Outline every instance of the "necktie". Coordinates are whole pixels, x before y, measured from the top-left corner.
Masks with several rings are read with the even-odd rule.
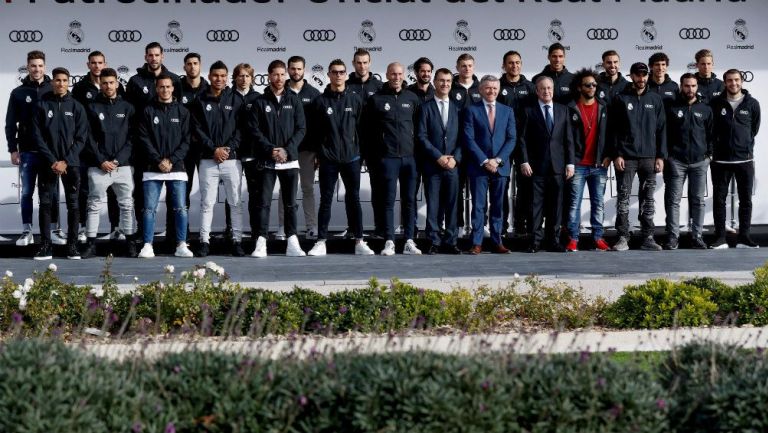
[[[447,107],[447,102],[442,100],[440,102],[440,113],[442,122],[444,127],[448,126],[447,125],[448,118]]]
[[[548,105],[544,105],[545,111],[545,121],[547,128],[550,133],[552,133],[554,125],[553,120],[553,119],[550,113],[550,108],[552,108]]]
[[[495,121],[494,104],[488,104],[488,117],[490,129],[493,133],[494,129]]]

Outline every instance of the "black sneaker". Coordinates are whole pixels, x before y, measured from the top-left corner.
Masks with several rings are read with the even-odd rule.
[[[92,257],[95,256],[96,250],[95,242],[95,238],[88,238],[88,239],[81,253],[81,257],[84,259],[87,259]]]
[[[719,235],[716,239],[709,247],[711,249],[725,249],[729,248],[725,235]]]
[[[232,256],[235,257],[243,257],[245,254],[244,250],[243,250],[241,242],[233,242],[232,247]]]
[[[202,242],[197,252],[197,257],[207,257],[209,253],[210,249],[210,244],[207,242]]]
[[[72,242],[74,243],[69,243],[67,246],[67,258],[73,260],[79,260],[81,259],[81,255],[76,242]]]
[[[742,235],[741,234],[738,236],[736,248],[759,248],[759,245],[752,240],[750,235],[746,234]]]
[[[708,248],[706,244],[703,240],[701,236],[697,236],[692,238],[691,247],[693,249],[706,249]]]
[[[654,239],[653,236],[649,236],[644,239],[644,240],[641,246],[641,250],[650,251],[661,251],[662,247],[657,244]]]
[[[677,250],[679,246],[679,241],[677,237],[672,235],[670,236],[669,236],[665,245],[664,244],[664,249],[667,250]]]
[[[34,260],[52,260],[52,246],[50,242],[43,241],[40,248],[34,257]]]
[[[126,253],[127,257],[134,258],[138,257],[138,254],[137,245],[133,236],[129,236],[131,237],[126,237]]]

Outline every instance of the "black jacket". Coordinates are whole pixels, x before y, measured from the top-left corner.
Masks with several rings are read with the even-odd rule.
[[[534,176],[543,176],[555,174],[561,174],[565,171],[566,165],[575,164],[573,137],[568,108],[562,104],[554,103],[552,107],[554,124],[552,132],[547,129],[544,116],[537,100],[534,104],[528,106],[520,112],[522,129],[518,131],[518,144],[521,148],[516,155],[518,164],[528,163],[533,171]]]
[[[209,83],[202,77],[200,84],[197,88],[193,88],[187,81],[185,77],[180,77],[181,92],[181,96],[180,100],[183,105],[189,109],[191,105],[199,96],[204,94],[208,92],[209,87]]]
[[[314,131],[314,119],[315,114],[312,110],[312,102],[321,95],[321,92],[304,80],[304,84],[298,94],[286,86],[286,91],[289,91],[297,95],[302,104],[304,111],[306,131],[303,139],[298,148],[299,152],[306,151],[314,151],[316,138],[312,135]]]
[[[144,153],[142,160],[146,161],[144,172],[159,172],[158,164],[165,158],[169,159],[172,164],[172,172],[179,172],[186,171],[184,161],[189,149],[190,133],[190,115],[188,110],[179,102],[175,100],[170,103],[163,103],[156,100],[145,108],[138,121],[137,140],[136,144]]]
[[[271,154],[274,148],[283,148],[286,152],[288,161],[298,160],[298,146],[305,136],[306,128],[303,106],[298,96],[286,88],[279,103],[271,88],[266,87],[264,94],[254,100],[251,109],[247,112],[247,129],[252,138],[252,149],[244,149],[241,158],[252,157],[265,162],[269,165],[273,162]]]
[[[385,157],[403,157],[414,156],[415,125],[417,109],[420,104],[419,99],[415,94],[406,89],[396,92],[386,83],[380,91],[367,100],[364,115],[364,124],[365,132],[369,137],[363,144],[362,154],[367,161],[379,159]]]
[[[126,100],[134,105],[137,113],[143,112],[144,108],[152,103],[156,98],[156,85],[155,87],[156,78],[155,74],[150,71],[145,63],[141,68],[137,68],[137,73],[130,78],[126,90]],[[181,100],[182,85],[179,76],[171,72],[162,64],[161,69],[163,74],[169,75],[172,79],[174,87],[173,95],[175,99]]]
[[[460,111],[475,103],[482,101],[482,96],[479,89],[479,81],[476,76],[473,76],[473,83],[469,88],[465,88],[463,85],[459,84],[459,75],[454,75],[451,89],[449,93],[449,97],[452,102],[457,104],[460,109]]]
[[[104,162],[117,160],[119,165],[131,165],[133,148],[132,137],[135,111],[132,105],[118,95],[115,99],[110,99],[99,93],[87,109],[90,128],[90,139],[85,154],[85,163],[90,167],[98,167]]]
[[[17,151],[24,152],[36,151],[33,132],[33,119],[39,102],[43,95],[52,91],[50,76],[45,75],[42,83],[32,81],[28,76],[23,80],[21,85],[15,88],[11,93],[6,115],[5,132],[9,154]]]
[[[419,98],[420,104],[422,104],[430,100],[434,99],[435,91],[434,86],[430,83],[426,91],[421,90],[416,82],[408,86],[407,85],[407,90],[412,92]]]
[[[724,82],[718,78],[713,72],[709,78],[704,78],[697,74],[696,76],[698,87],[697,94],[703,103],[707,104],[711,104],[712,100],[722,94],[725,91]]]
[[[598,98],[594,102],[598,104],[597,118],[593,120],[597,121],[596,145],[595,166],[601,165],[604,158],[611,158],[612,152],[607,141],[608,110],[607,105]],[[576,101],[573,101],[568,104],[568,115],[573,137],[574,147],[574,158],[576,165],[583,159],[586,146],[586,139],[584,129],[584,120],[579,109]]]
[[[75,100],[69,92],[63,96],[59,97],[50,92],[42,96],[38,104],[38,108],[34,118],[34,141],[38,152],[49,166],[58,161],[65,161],[69,167],[80,167],[80,153],[84,148],[88,139],[89,129],[87,115],[82,105]]]
[[[679,98],[667,107],[667,130],[668,156],[686,164],[693,164],[699,162],[712,155],[713,149],[713,117],[711,108],[698,98],[692,105],[681,98]]]
[[[369,73],[369,79],[364,82],[361,79],[355,72],[351,72],[345,86],[352,92],[358,94],[362,98],[364,102],[370,97],[381,89],[383,85],[382,81],[377,78],[371,73]]]
[[[101,92],[101,89],[93,83],[90,77],[90,72],[72,87],[72,96],[87,110],[90,104],[95,101],[98,96]],[[125,96],[125,89],[122,84],[118,82],[118,95],[124,98]]]
[[[242,99],[236,95],[231,89],[227,88],[217,98],[208,92],[198,96],[196,100],[190,104],[189,110],[192,117],[192,126],[193,134],[198,145],[201,159],[212,159],[215,149],[222,147],[229,147],[229,159],[237,159],[241,141],[239,123],[240,106]]]
[[[540,76],[546,76],[551,78],[554,82],[554,101],[561,104],[566,105],[573,99],[571,93],[570,86],[573,79],[575,76],[564,67],[562,71],[558,72],[553,71],[550,65],[546,65],[541,72],[532,78],[532,82],[535,84],[537,80]]]
[[[527,80],[525,76],[521,75],[519,80],[515,82],[510,82],[504,73],[499,77],[500,83],[500,90],[497,101],[513,108],[516,112],[533,103],[537,100],[536,96],[535,87],[531,81]]]
[[[651,92],[653,92],[661,96],[665,105],[672,103],[676,99],[679,92],[679,87],[677,83],[671,79],[667,73],[664,80],[661,84],[656,83],[650,75],[648,76],[647,86]]]
[[[618,73],[618,77],[615,83],[603,72],[601,72],[598,77],[598,84],[596,96],[603,104],[608,105],[612,102],[615,95],[623,91],[626,86],[631,83]]]
[[[363,102],[361,97],[347,88],[342,92],[333,92],[328,85],[323,94],[314,100],[311,108],[315,115],[316,136],[314,140],[318,143],[317,151],[320,159],[337,163],[347,163],[360,158],[360,148],[358,130],[362,120]]]
[[[629,159],[648,158],[667,158],[666,118],[664,104],[661,96],[647,88],[642,95],[638,95],[632,85],[628,85],[622,92],[617,95],[609,108],[609,137],[614,157],[619,156]]]
[[[711,106],[713,111],[715,136],[713,160],[718,161],[742,161],[754,159],[754,137],[758,134],[760,123],[760,106],[758,102],[748,91],[743,89],[744,98],[735,111],[731,107],[726,98],[727,92],[714,99]]]

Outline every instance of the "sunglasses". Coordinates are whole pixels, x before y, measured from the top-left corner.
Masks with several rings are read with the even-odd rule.
[[[346,74],[346,71],[344,70],[332,70],[328,72],[333,75],[342,75]]]
[[[595,82],[591,83],[586,83],[581,85],[584,87],[591,88],[595,88],[597,87],[597,83],[593,83]]]

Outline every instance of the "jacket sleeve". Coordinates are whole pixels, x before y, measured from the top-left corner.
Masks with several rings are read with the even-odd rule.
[[[146,161],[155,167],[163,159],[153,144],[153,140],[151,126],[151,116],[146,110],[141,114],[137,123],[138,129],[136,136],[138,146],[144,150]]]
[[[193,103],[188,111],[190,112],[190,125],[191,131],[197,138],[200,146],[212,152],[216,148],[215,144],[207,132],[205,126],[205,118],[204,109],[202,108],[202,104],[198,98]]]
[[[68,165],[80,165],[80,154],[84,149],[89,137],[90,131],[89,125],[85,111],[82,105],[78,102],[74,101],[73,107],[74,109],[75,129],[73,138],[73,142],[65,156],[65,160]]]
[[[475,139],[474,122],[474,115],[473,111],[470,107],[465,109],[463,125],[463,131],[465,150],[474,157],[475,161],[468,162],[472,164],[478,164],[483,162],[487,157],[483,151],[480,148]]]
[[[14,102],[14,92],[12,91],[8,104],[6,115],[5,134],[7,142],[8,152],[11,153],[18,151],[17,134],[18,130],[16,108]]]
[[[527,150],[526,136],[527,124],[527,117],[528,112],[527,109],[523,109],[519,120],[517,123],[518,128],[516,132],[517,132],[517,150],[515,153],[515,159],[517,164],[520,165],[525,163],[529,163],[529,160]]]
[[[39,102],[36,108],[33,125],[33,133],[35,145],[40,155],[45,159],[49,166],[57,162],[57,158],[50,149],[45,139],[45,134],[43,131],[46,127],[46,114],[43,103]]]
[[[714,134],[714,115],[712,110],[710,110],[709,114],[705,120],[704,125],[705,129],[706,149],[706,157],[713,158],[713,151],[715,137]]]
[[[131,161],[134,146],[133,142],[132,131],[129,130],[128,135],[125,142],[116,156],[117,161],[121,165],[128,165]],[[130,106],[127,113],[129,117],[129,125],[133,125],[135,121],[135,109],[131,106]]]
[[[516,133],[516,127],[515,120],[514,111],[510,106],[509,113],[505,135],[505,142],[501,149],[496,157],[501,159],[506,162],[509,161],[511,155],[516,145],[517,140]]]
[[[758,134],[761,120],[761,112],[759,102],[755,99],[753,99],[755,107],[753,111],[752,128],[752,136],[753,138]]]
[[[565,112],[566,118],[566,129],[565,133],[566,135],[565,150],[565,165],[575,165],[576,161],[575,152],[575,132],[570,121],[568,120],[571,116],[568,116],[568,108]],[[603,161],[597,161],[598,164]]]
[[[86,152],[93,157],[95,162],[99,165],[106,160],[102,153],[101,153],[98,140],[95,133],[100,130],[99,119],[96,113],[89,108],[87,111],[87,116],[90,126],[88,140],[86,146]]]
[[[298,159],[298,148],[305,136],[306,132],[306,121],[304,113],[303,105],[300,100],[296,99],[294,105],[293,113],[294,127],[294,132],[285,145],[285,149],[287,153],[289,161],[296,160]]]
[[[174,150],[169,159],[170,159],[171,164],[175,165],[182,162],[188,153],[190,144],[190,127],[191,129],[189,111],[179,105],[180,116],[181,120],[180,127],[180,133],[181,135],[179,145]]]
[[[246,127],[249,134],[253,141],[255,149],[254,155],[260,155],[261,159],[271,160],[271,152],[275,146],[262,132],[259,118],[262,107],[254,101],[251,110],[246,112]]]
[[[656,158],[667,159],[667,145],[666,122],[666,118],[665,109],[663,105],[658,110],[656,137],[657,143]]]
[[[374,142],[376,136],[375,107],[372,96],[364,102],[359,131],[362,131],[359,135],[361,140],[360,148],[361,156],[368,164],[373,156],[375,146]]]
[[[608,147],[610,150],[610,155],[611,159],[615,159],[621,155],[621,150],[618,137],[621,127],[617,124],[622,117],[618,107],[623,106],[619,97],[616,94],[608,106],[607,141]]]
[[[440,158],[442,154],[431,142],[429,138],[429,132],[430,114],[425,103],[420,110],[417,126],[417,141],[424,151],[426,156],[430,158],[434,161]]]

